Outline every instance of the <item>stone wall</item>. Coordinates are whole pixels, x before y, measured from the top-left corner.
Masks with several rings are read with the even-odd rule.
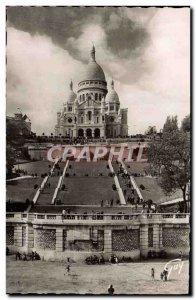
[[[98,254],[103,253],[107,258],[113,253],[122,256],[128,256],[136,259],[148,256],[148,251],[154,249],[157,253],[164,249],[167,253],[178,257],[180,249],[184,254],[188,255],[189,251],[189,233],[190,227],[188,218],[175,218],[170,216],[166,218],[158,215],[149,218],[142,215],[137,218],[124,219],[120,220],[116,220],[112,218],[104,220],[62,220],[60,216],[56,216],[56,219],[42,218],[37,219],[34,215],[29,214],[26,220],[17,215],[7,220],[6,233],[6,243],[11,251],[29,252],[36,251],[45,259],[64,259],[69,256],[75,259],[79,258],[83,259],[91,254]]]

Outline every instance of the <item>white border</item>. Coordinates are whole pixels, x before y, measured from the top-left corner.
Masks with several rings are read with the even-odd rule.
[[[196,0],[190,0],[189,1],[183,0],[167,0],[169,1],[161,0],[152,1],[150,0],[142,0],[144,1],[136,0],[107,0],[107,2],[103,0],[94,0],[92,4],[92,0],[79,1],[77,0],[57,0],[59,1],[51,0],[42,0],[38,1],[26,0],[6,0],[8,1],[1,0],[0,3],[0,68],[1,75],[0,78],[0,92],[1,96],[0,101],[1,101],[0,108],[0,142],[1,150],[0,152],[1,156],[0,179],[0,211],[1,215],[0,218],[1,238],[0,247],[1,267],[0,294],[0,299],[7,299],[5,284],[6,275],[5,272],[5,113],[6,109],[5,102],[5,21],[6,23],[5,14],[5,6],[40,6],[44,5],[53,6],[106,6],[106,2],[108,6],[190,6],[194,11]],[[195,49],[194,45],[195,35],[195,27],[193,23],[193,49]],[[20,296],[16,299],[28,299],[27,296],[20,297]],[[192,112],[192,116],[195,112],[195,104]],[[192,66],[194,71],[195,63],[195,58],[193,61],[194,65]],[[193,88],[195,85],[195,78],[193,78]],[[55,299],[59,296],[52,296],[51,299]],[[41,299],[41,296],[36,296],[36,298]],[[193,280],[193,288],[195,284],[195,280]],[[196,183],[194,178],[193,187]],[[195,171],[195,162],[193,168]],[[76,298],[74,297],[66,297],[67,298]],[[194,101],[192,98],[192,104]],[[196,215],[194,210],[194,216]],[[96,298],[102,298],[97,296]],[[167,297],[168,299],[173,297]],[[132,299],[136,297],[132,297]],[[195,262],[194,265],[195,268]]]

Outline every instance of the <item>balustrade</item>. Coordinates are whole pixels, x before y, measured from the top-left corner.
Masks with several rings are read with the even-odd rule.
[[[6,216],[8,223],[10,219],[14,221],[24,221],[24,219],[31,221],[42,220],[61,222],[72,221],[101,221],[105,220],[116,221],[136,220],[138,221],[147,219],[156,220],[175,220],[179,219],[183,220],[189,219],[189,214],[185,214],[179,213],[181,214],[163,213],[144,213],[138,213],[126,214],[122,212],[123,213],[113,214],[91,214],[85,213],[81,214],[74,213],[76,214],[59,214],[29,213],[7,213]]]

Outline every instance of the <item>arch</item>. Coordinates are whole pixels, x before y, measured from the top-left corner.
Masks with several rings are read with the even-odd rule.
[[[94,130],[94,136],[95,138],[99,138],[100,136],[100,130],[101,129],[97,128]]]
[[[86,136],[88,137],[92,137],[92,129],[88,128],[86,131]]]
[[[81,127],[78,131],[78,135],[79,137],[83,137],[84,135],[84,131]]]

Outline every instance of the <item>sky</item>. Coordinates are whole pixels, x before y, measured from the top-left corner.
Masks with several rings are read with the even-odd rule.
[[[62,108],[69,90],[69,81],[73,79],[74,91],[77,91],[77,85],[80,79],[80,75],[89,60],[89,53],[93,42],[96,49],[96,61],[103,68],[108,84],[113,77],[115,88],[119,96],[122,108],[128,108],[128,116],[129,134],[144,133],[148,126],[156,126],[158,130],[162,128],[168,115],[177,115],[180,124],[183,118],[190,113],[190,8],[156,8],[96,7],[7,7],[7,65],[6,84],[7,115],[13,115],[19,107],[30,119],[32,123],[32,130],[38,134],[47,134],[54,133],[54,127],[56,123],[56,113]]]

